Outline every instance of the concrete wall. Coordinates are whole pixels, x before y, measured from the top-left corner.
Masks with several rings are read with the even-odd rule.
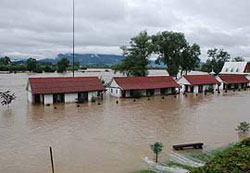
[[[108,89],[107,87],[107,91],[109,95],[116,97],[121,97],[122,95],[122,90],[121,92],[120,88],[113,88],[109,87]]]
[[[76,102],[78,98],[78,93],[66,93],[65,96],[65,103],[69,103]]]
[[[97,98],[97,93],[99,92],[88,92],[88,101],[91,101],[93,97],[94,98]]]
[[[31,92],[29,91],[27,91],[27,97],[29,102],[32,103],[34,102],[34,98]]]
[[[47,104],[53,104],[53,95],[51,94],[49,95],[44,95],[44,102],[45,106]]]

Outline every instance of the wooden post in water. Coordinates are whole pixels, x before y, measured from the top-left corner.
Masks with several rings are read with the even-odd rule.
[[[51,163],[52,169],[52,173],[54,173],[54,165],[53,158],[52,147],[50,147],[50,153]]]

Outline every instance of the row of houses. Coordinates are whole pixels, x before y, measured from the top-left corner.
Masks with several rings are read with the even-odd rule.
[[[213,92],[221,90],[236,89],[247,88],[250,81],[246,77],[245,75],[237,75],[233,74],[219,75],[215,77],[212,75],[206,74],[204,75],[184,75],[179,80],[175,80],[170,76],[137,77],[114,77],[109,85],[105,88],[102,84],[101,80],[97,77],[60,77],[38,78],[29,78],[26,89],[28,93],[28,100],[32,103],[39,103],[48,104],[59,103],[82,102],[91,101],[95,99],[102,99],[105,92],[112,96],[124,98],[159,95],[166,95],[175,94],[181,92],[201,93],[204,92]]]

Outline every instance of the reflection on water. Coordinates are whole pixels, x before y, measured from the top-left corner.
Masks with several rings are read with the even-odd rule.
[[[11,74],[9,75],[0,75],[0,90],[4,90],[9,89],[17,94],[17,100],[11,105],[9,109],[0,107],[0,172],[35,172],[39,173],[50,172],[49,146],[53,146],[56,171],[62,173],[74,172],[78,173],[87,172],[92,172],[96,173],[101,172],[128,172],[145,167],[146,165],[143,160],[144,156],[151,156],[151,161],[153,157],[149,145],[156,141],[161,141],[164,145],[164,152],[160,156],[161,161],[167,160],[172,152],[172,144],[191,142],[206,142],[205,150],[223,146],[228,143],[233,142],[238,140],[238,135],[234,129],[240,121],[250,121],[249,109],[250,91],[230,92],[226,94],[202,95],[197,96],[189,95],[187,97],[180,95],[176,98],[173,96],[169,96],[164,99],[160,97],[152,97],[149,101],[146,97],[135,101],[134,103],[132,99],[120,99],[119,104],[116,103],[117,98],[106,96],[100,106],[95,103],[82,104],[78,108],[76,104],[56,104],[57,110],[53,106],[47,107],[40,105],[30,105],[27,101],[25,87],[28,75],[24,74]],[[107,72],[98,74],[107,80],[110,80],[113,74]],[[79,73],[76,75],[96,75],[96,73]]]

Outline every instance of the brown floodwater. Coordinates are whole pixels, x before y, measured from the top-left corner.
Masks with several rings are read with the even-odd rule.
[[[160,157],[160,161],[166,161],[171,153],[173,144],[192,142],[204,142],[205,146],[204,150],[208,150],[223,146],[229,143],[238,141],[239,137],[235,130],[235,128],[240,121],[250,121],[250,115],[249,111],[250,101],[250,91],[232,92],[203,96],[205,95],[194,96],[190,94],[186,97],[180,95],[176,98],[173,96],[168,96],[163,99],[160,97],[152,97],[150,101],[145,98],[138,99],[135,103],[132,99],[119,99],[112,97],[106,96],[99,106],[97,103],[90,103],[82,104],[78,108],[76,104],[62,104],[56,105],[57,109],[52,106],[48,107],[41,105],[32,105],[28,103],[25,88],[27,79],[31,74],[0,74],[0,91],[9,90],[16,93],[17,99],[9,108],[5,107],[0,107],[0,173],[38,173],[51,172],[49,152],[49,146],[53,146],[55,168],[57,173],[80,173],[84,172],[97,173],[125,173],[147,167],[143,160],[144,155],[153,160],[153,155],[150,149],[149,145],[157,141],[161,141],[164,145],[164,150]],[[110,72],[89,72],[85,73],[77,73],[78,76],[83,75],[97,75],[101,76],[106,80],[110,80],[112,75]],[[57,74],[39,74],[43,76],[51,76]],[[119,104],[116,104],[116,100],[119,100]]]

